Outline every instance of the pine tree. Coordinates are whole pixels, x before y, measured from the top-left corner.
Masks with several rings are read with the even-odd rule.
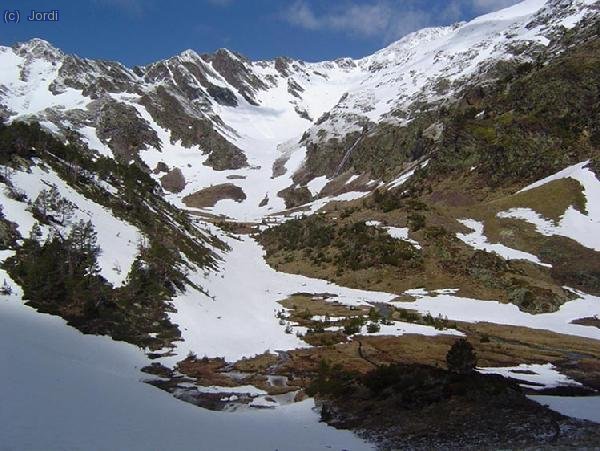
[[[74,204],[68,200],[62,197],[56,185],[52,185],[50,188],[40,191],[33,204],[33,208],[44,218],[50,218],[62,224],[64,224],[66,220],[70,219],[75,208]]]
[[[49,194],[48,190],[43,190],[39,192],[39,193],[35,200],[34,199],[33,207],[42,217],[46,217],[50,209],[50,205]]]
[[[100,248],[97,244],[97,234],[90,219],[86,222],[81,219],[78,223],[74,224],[68,236],[69,262],[69,275],[74,276],[77,272],[88,277],[92,277],[98,275],[100,270],[97,259],[101,252]]]
[[[42,232],[39,223],[36,222],[32,227],[32,228],[29,234],[29,239],[33,241],[38,244],[39,244],[40,240],[42,236]]]
[[[446,357],[447,367],[449,371],[461,374],[467,374],[474,371],[477,363],[477,359],[472,346],[466,339],[457,339],[448,352]]]

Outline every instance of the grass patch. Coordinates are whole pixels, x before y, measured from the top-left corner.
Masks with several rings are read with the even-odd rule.
[[[186,196],[182,200],[188,207],[195,208],[203,208],[212,207],[221,200],[229,199],[240,202],[246,199],[246,196],[243,190],[239,187],[230,183],[225,183],[223,184],[215,185],[201,190]]]
[[[529,208],[537,212],[545,218],[557,222],[559,221],[569,206],[573,206],[577,210],[586,215],[586,201],[583,191],[583,187],[578,181],[571,178],[563,178],[565,179],[554,180],[539,187],[494,201],[490,202],[489,206],[493,209],[498,212],[504,211],[513,208]]]

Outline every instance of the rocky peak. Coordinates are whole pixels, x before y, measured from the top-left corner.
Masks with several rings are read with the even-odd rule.
[[[267,89],[268,85],[253,72],[251,66],[251,62],[246,58],[241,55],[232,52],[226,49],[220,49],[212,54],[204,54],[200,57],[205,61],[211,64],[215,71],[228,82],[231,86],[235,87],[244,98],[252,105],[258,105],[255,95],[257,90]]]
[[[46,40],[38,38],[34,38],[26,42],[18,43],[13,46],[15,53],[28,59],[35,59],[42,58],[54,62],[64,57],[64,53],[60,50],[52,45]]]
[[[177,56],[182,60],[196,61],[201,58],[200,57],[200,56],[195,50],[191,49],[187,49],[183,51]]]

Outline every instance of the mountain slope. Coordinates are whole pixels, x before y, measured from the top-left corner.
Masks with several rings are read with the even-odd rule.
[[[67,55],[40,39],[0,49],[0,271],[5,279],[0,296],[10,302],[2,309],[21,323],[43,324],[24,304],[60,317],[84,333],[104,335],[139,346],[138,352],[115,343],[112,349],[143,369],[143,380],[191,404],[214,410],[240,410],[237,424],[245,428],[246,410],[278,408],[297,413],[307,393],[324,395],[342,388],[357,389],[357,413],[366,399],[373,415],[355,416],[343,426],[373,430],[377,440],[406,444],[412,439],[403,428],[380,427],[391,403],[411,407],[412,371],[424,382],[417,430],[452,428],[452,406],[461,405],[478,412],[466,445],[500,444],[506,406],[517,399],[525,418],[543,419],[542,437],[512,418],[529,443],[545,444],[558,423],[573,425],[569,432],[593,440],[596,426],[567,421],[526,400],[523,393],[591,394],[600,389],[600,275],[599,230],[600,8],[591,0],[526,0],[513,7],[460,24],[416,32],[366,58],[310,63],[283,58],[256,63],[226,49],[202,56],[190,50],[163,61],[136,68]],[[64,361],[52,336],[61,329],[67,342],[78,338],[59,321],[48,320],[50,359],[40,355],[38,334],[25,329],[17,346],[52,378],[65,376],[51,361]],[[509,376],[512,380],[474,376],[462,379],[440,369],[458,337],[468,340],[479,359],[467,355],[471,371]],[[92,377],[100,366],[115,367],[103,350],[90,368],[81,356],[107,344],[91,339],[67,354],[67,376]],[[98,382],[132,387],[133,399],[147,395],[131,381],[141,375],[129,367]],[[392,395],[371,392],[365,381],[380,374]],[[441,398],[449,415],[426,415]],[[217,430],[207,431],[208,443],[227,444]],[[86,428],[73,443],[98,435]],[[424,434],[423,448],[435,447],[436,441]],[[505,396],[506,403],[489,403],[489,396]],[[138,421],[155,425],[156,417],[143,415]],[[8,375],[6,386],[26,389]],[[250,444],[262,446],[263,439],[249,435]],[[183,421],[198,417],[182,408]],[[208,423],[223,416],[197,415]],[[156,391],[146,405],[158,406]],[[469,379],[482,384],[470,393]],[[120,390],[108,390],[112,404]],[[4,343],[17,331],[8,327]],[[83,409],[73,396],[67,404]],[[51,383],[50,393],[65,386]],[[35,394],[43,403],[54,398]],[[127,433],[118,440],[130,444]]]
[[[86,148],[71,144],[64,144],[35,125],[15,123],[8,125],[0,124],[0,184],[2,204],[0,215],[1,248],[12,250],[12,254],[4,264],[11,277],[22,287],[26,301],[40,310],[59,315],[81,330],[90,333],[104,334],[154,350],[173,347],[181,332],[167,317],[172,308],[170,302],[175,293],[195,285],[187,278],[187,273],[214,268],[218,259],[216,251],[227,248],[224,243],[192,222],[189,218],[164,200],[156,183],[135,165],[124,165],[111,159],[96,156]]]
[[[332,177],[344,151],[336,142],[349,147],[357,135],[347,135],[382,121],[394,125],[406,124],[425,104],[430,106],[451,98],[466,85],[493,76],[487,71],[500,60],[530,60],[565,28],[570,28],[594,14],[594,1],[527,0],[511,8],[449,27],[421,30],[368,57],[357,60],[342,59],[331,62],[309,63],[282,58],[271,61],[253,62],[226,49],[202,56],[190,50],[166,60],[132,70],[116,63],[89,60],[64,54],[40,39],[1,50],[0,103],[4,116],[14,119],[35,118],[51,130],[64,134],[73,130],[96,151],[123,161],[135,160],[154,173],[155,178],[175,179],[177,183],[164,182],[175,205],[186,207],[182,199],[212,185],[231,184],[242,189],[247,197],[240,201],[226,199],[205,210],[239,219],[257,219],[285,208],[281,190],[304,185],[318,175]],[[314,162],[330,146],[335,147],[329,166]],[[310,200],[328,180],[324,180],[300,198]]]

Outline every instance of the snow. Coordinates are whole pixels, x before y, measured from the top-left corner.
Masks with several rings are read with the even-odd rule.
[[[310,191],[313,196],[315,196],[319,194],[319,193],[325,186],[328,182],[328,180],[326,176],[323,176],[312,179],[306,186]]]
[[[420,164],[416,167],[402,174],[397,178],[388,184],[389,189],[390,188],[396,188],[402,185],[412,177],[418,168],[423,168],[427,166],[429,160],[427,160]]]
[[[96,129],[90,126],[86,126],[79,129],[80,134],[81,133],[89,148],[97,151],[103,156],[110,158],[114,157],[113,156],[112,150],[105,144],[101,142],[96,133]]]
[[[0,203],[4,216],[7,220],[16,224],[19,234],[23,237],[27,237],[33,226],[37,222],[31,213],[26,210],[26,205],[20,202],[10,198],[7,194],[7,189],[8,189],[4,183],[0,183]]]
[[[547,406],[551,409],[567,416],[580,419],[593,421],[600,424],[600,396],[572,397],[557,396],[537,395],[530,395],[529,398],[543,405]]]
[[[499,213],[497,217],[521,219],[535,225],[538,232],[546,236],[558,235],[570,238],[589,248],[600,251],[600,183],[593,171],[586,167],[589,162],[585,161],[574,165],[530,185],[519,192],[524,192],[541,186],[551,181],[566,178],[571,178],[578,181],[582,185],[586,203],[585,209],[587,214],[581,213],[572,206],[569,206],[557,224],[544,218],[536,212],[528,208],[515,208]]]
[[[221,234],[221,238],[231,247],[231,251],[222,255],[223,261],[220,270],[206,274],[190,273],[191,280],[208,291],[209,297],[191,288],[175,297],[174,305],[178,312],[169,314],[172,321],[179,325],[184,341],[177,344],[175,356],[165,357],[163,361],[172,364],[184,358],[191,351],[200,356],[223,357],[228,361],[236,361],[243,357],[250,357],[267,351],[288,350],[309,346],[293,333],[285,334],[285,325],[281,325],[276,315],[283,307],[277,302],[299,292],[320,293],[330,293],[339,295],[333,299],[345,305],[365,305],[369,302],[388,302],[396,296],[391,294],[358,290],[341,287],[323,280],[279,272],[271,268],[264,259],[264,251],[256,241],[247,236],[231,237]]]
[[[250,62],[229,54],[245,67],[249,74],[264,82],[265,88],[251,89],[258,105],[252,105],[209,63],[193,51],[186,51],[164,62],[169,70],[175,64],[203,91],[202,83],[182,63],[196,63],[211,83],[231,90],[237,98],[237,107],[220,105],[208,96],[199,110],[197,104],[185,98],[183,106],[193,115],[212,120],[215,129],[245,152],[250,166],[236,171],[215,171],[203,164],[208,156],[198,146],[187,149],[179,143],[171,143],[171,133],[154,122],[133,92],[143,93],[174,81],[170,78],[154,83],[145,82],[130,69],[120,66],[120,75],[133,85],[122,93],[109,93],[114,99],[134,107],[158,134],[162,150],[150,148],[141,152],[142,159],[152,168],[161,161],[182,171],[188,186],[180,193],[167,195],[167,200],[184,209],[182,197],[219,183],[232,183],[242,189],[247,197],[243,202],[223,200],[204,211],[244,221],[259,222],[264,216],[285,210],[284,201],[276,193],[293,184],[292,175],[301,168],[306,157],[306,142],[299,143],[305,133],[309,142],[339,137],[362,128],[361,121],[404,123],[411,119],[396,118],[389,112],[406,107],[416,100],[437,100],[442,96],[433,88],[438,80],[465,81],[478,74],[482,66],[511,57],[511,47],[524,41],[546,43],[554,27],[576,23],[591,10],[589,0],[580,1],[561,18],[561,24],[552,22],[532,28],[527,26],[537,14],[546,14],[552,6],[541,0],[527,0],[509,8],[449,27],[427,28],[411,34],[375,53],[364,58],[317,62],[290,61],[286,75],[279,72],[274,61]],[[92,100],[79,90],[65,87],[59,71],[66,56],[43,41],[31,41],[14,48],[0,47],[0,85],[6,87],[1,99],[13,113],[11,120],[37,115],[43,120],[70,126],[62,117],[65,112],[86,109]],[[110,149],[98,139],[95,128],[87,124],[79,129],[88,145],[103,155],[112,156]],[[110,76],[93,61],[83,60],[84,64],[92,67],[91,73],[79,74],[85,84],[99,76]],[[280,158],[286,160],[286,173],[271,179],[273,163]],[[323,176],[308,182],[308,188],[315,196],[327,182]],[[329,111],[330,117],[317,125],[299,116],[295,109],[304,110],[315,120]],[[388,185],[392,187],[400,186],[412,175],[411,170]],[[48,89],[56,81],[61,93],[55,95]],[[288,90],[290,84],[301,87],[295,95]],[[233,174],[242,175],[245,179],[226,179]],[[270,199],[266,205],[258,207],[264,197]],[[49,49],[49,56],[45,56],[39,49]],[[319,201],[312,212],[324,204]]]
[[[471,21],[471,23],[484,23],[490,21],[503,20],[513,20],[520,17],[532,15],[541,9],[547,4],[547,0],[526,0],[512,6],[493,12],[483,15]]]
[[[364,450],[372,448],[350,432],[331,428],[320,422],[312,400],[280,406],[276,409],[257,409],[234,412],[212,412],[175,399],[169,394],[141,382],[142,374],[138,369],[150,362],[138,348],[103,337],[84,335],[69,326],[60,318],[38,313],[21,303],[17,295],[0,297],[0,361],[11,370],[0,373],[0,433],[3,449],[58,451],[81,449],[96,451],[122,449],[143,451],[165,449],[177,451],[204,449],[234,450],[243,449],[271,449],[302,450],[311,449]]]
[[[529,386],[534,389],[551,388],[568,385],[582,385],[559,372],[550,362],[545,364],[522,364],[517,366],[507,367],[496,367],[478,368],[477,371],[483,374],[499,374],[505,377],[514,378],[523,381],[522,386]],[[534,374],[527,374],[523,372],[531,372]]]
[[[317,315],[313,315],[310,320],[312,321],[327,322],[327,321],[332,322],[341,321],[346,319],[346,317],[342,316],[335,316]]]
[[[202,393],[207,393],[212,394],[219,393],[246,394],[252,396],[266,395],[267,392],[250,385],[245,385],[243,386],[230,387],[222,386],[206,386],[198,387],[198,391]]]
[[[482,250],[495,253],[507,260],[527,260],[540,265],[548,267],[553,266],[550,264],[542,263],[537,256],[529,253],[511,248],[499,243],[490,243],[484,233],[484,224],[473,219],[463,219],[457,221],[466,227],[472,229],[472,232],[468,234],[457,233],[456,236],[462,241],[476,249]]]
[[[97,232],[97,242],[102,251],[98,259],[100,270],[100,274],[116,287],[124,283],[130,268],[138,253],[138,243],[141,233],[136,227],[114,216],[111,211],[80,194],[67,184],[51,168],[43,168],[36,165],[31,167],[29,171],[13,171],[10,176],[12,183],[25,193],[29,201],[33,202],[41,191],[55,185],[63,198],[67,199],[75,205],[73,216],[68,222],[72,224],[80,220],[91,220]],[[28,210],[28,204],[11,200],[2,192],[0,199],[6,218],[18,225],[19,232],[23,237],[27,237],[36,221]],[[68,226],[55,226],[64,233],[68,233]]]
[[[368,332],[367,325],[361,327],[360,335],[371,336],[401,336],[407,334],[416,334],[426,336],[448,335],[459,336],[464,336],[464,334],[454,329],[447,329],[439,330],[432,326],[411,323],[399,321],[396,321],[391,324],[379,324],[380,330],[374,333]]]
[[[347,185],[351,183],[357,179],[360,178],[358,177],[360,176],[355,174],[348,178],[348,179],[345,184]]]
[[[318,130],[325,130],[326,138],[342,135],[357,129],[357,116],[365,116],[376,123],[382,120],[404,124],[407,120],[399,120],[388,114],[390,110],[404,108],[423,95],[430,100],[453,94],[447,93],[440,95],[434,90],[435,82],[442,78],[449,81],[466,80],[477,74],[478,69],[491,61],[509,58],[507,47],[511,42],[532,41],[542,43],[549,41],[545,36],[546,26],[530,29],[526,26],[538,12],[543,11],[547,3],[543,0],[526,0],[518,5],[462,23],[447,27],[424,29],[408,35],[374,54],[356,61],[357,68],[369,70],[357,88],[349,89],[349,95],[332,109],[333,113],[328,121],[311,129],[311,137],[315,140]]]
[[[307,208],[307,211],[301,211],[295,215],[300,216],[307,213],[314,213],[318,211],[324,207],[331,202],[335,202],[350,201],[362,198],[370,194],[370,192],[358,191],[350,191],[334,196],[329,196],[322,198],[317,199],[313,201],[302,206],[303,208]]]
[[[514,304],[505,304],[495,301],[488,301],[466,298],[447,293],[437,293],[432,295],[421,289],[406,290],[405,293],[417,298],[414,302],[405,302],[402,306],[435,316],[442,315],[451,320],[471,322],[489,322],[498,324],[522,326],[537,329],[544,329],[559,333],[596,339],[600,339],[600,328],[571,324],[573,320],[600,314],[600,298],[576,291],[578,298],[563,304],[557,312],[551,313],[533,314],[522,312]]]
[[[111,93],[113,99],[133,106],[160,138],[161,149],[147,148],[139,154],[152,170],[160,161],[181,170],[188,184],[182,192],[165,196],[175,205],[186,209],[182,197],[219,183],[234,183],[248,196],[242,203],[224,199],[206,212],[255,223],[286,208],[277,193],[293,183],[292,175],[304,165],[307,149],[299,139],[306,132],[311,142],[317,140],[321,129],[325,139],[361,129],[360,120],[403,122],[389,116],[389,112],[406,106],[416,99],[437,100],[432,85],[439,77],[454,82],[476,75],[483,64],[508,57],[507,48],[523,40],[548,44],[547,28],[526,26],[546,2],[542,0],[527,0],[509,8],[454,26],[420,30],[363,59],[334,62],[294,63],[289,76],[280,76],[272,62],[243,63],[262,80],[274,80],[267,89],[255,92],[259,106],[251,105],[213,69],[207,75],[211,82],[236,92],[238,107],[207,104],[208,116],[215,115],[214,127],[246,153],[250,167],[218,172],[204,165],[208,156],[198,147],[187,148],[171,140],[171,132],[159,126],[139,102],[139,95]],[[368,448],[350,433],[333,430],[319,423],[310,401],[278,407],[277,413],[262,409],[256,413],[210,413],[178,401],[156,389],[139,383],[139,367],[148,363],[139,349],[101,337],[82,336],[59,319],[38,314],[18,302],[19,289],[14,285],[15,295],[7,302],[0,298],[0,358],[11,365],[11,372],[1,374],[0,397],[10,410],[0,408],[0,434],[6,447],[38,449],[90,449],[91,442],[99,449],[196,449],[199,443],[210,449],[273,449]],[[191,280],[208,291],[208,295],[190,288],[176,297],[171,318],[180,327],[184,341],[177,344],[176,355],[162,360],[170,365],[193,351],[198,355],[225,357],[229,361],[269,351],[308,346],[294,334],[286,334],[275,313],[282,308],[277,302],[296,292],[326,292],[339,295],[334,299],[345,305],[364,305],[370,302],[391,302],[396,295],[343,288],[322,280],[276,272],[266,264],[261,248],[251,237],[222,237],[233,249],[223,256],[220,272],[191,271]],[[405,292],[418,298],[409,307],[463,321],[493,321],[600,339],[599,329],[570,323],[573,319],[600,314],[600,298],[581,293],[554,313],[535,315],[520,312],[515,305],[457,297],[454,289],[439,290],[431,294],[419,288]],[[0,82],[3,102],[13,114],[11,120],[46,114],[48,107],[59,113],[87,108],[91,99],[68,87],[56,96],[47,89],[57,78],[63,54],[55,54],[57,61],[19,56],[12,48],[0,47]],[[51,183],[76,206],[75,219],[93,220],[103,252],[99,260],[103,275],[116,286],[122,284],[137,253],[138,230],[67,186],[53,171],[35,168],[13,174],[15,185],[26,191],[30,201]],[[567,236],[593,249],[600,250],[600,184],[582,162],[539,182],[537,186],[557,178],[572,177],[582,184],[587,202],[585,215],[570,207],[557,225],[542,218],[530,209],[513,209],[498,216],[520,218],[535,224],[541,233]],[[534,255],[487,241],[481,224],[473,220],[464,221],[474,232],[458,236],[472,246],[494,252],[508,259],[524,259],[543,265]],[[25,237],[35,222],[25,203],[14,201],[0,190],[5,215]],[[399,322],[383,326],[377,335],[401,335],[405,333],[460,335],[456,330],[436,331],[434,327]],[[312,201],[298,214],[315,213],[329,202],[359,199],[369,193],[356,191]],[[99,140],[94,126],[79,128],[87,144],[102,155],[113,156],[109,148]],[[295,107],[306,110],[314,120],[330,110],[331,118],[317,126],[296,114]],[[324,175],[306,183],[313,197],[328,183]],[[539,379],[560,381],[553,367],[536,368]],[[386,185],[391,188],[402,186],[425,161]],[[385,227],[392,237],[412,242],[405,227]],[[563,26],[571,27],[585,15],[581,10],[562,19]],[[275,160],[285,159],[285,174],[271,179]],[[289,80],[304,88],[298,99],[288,93]],[[209,391],[253,389],[249,387],[204,387]],[[274,406],[263,397],[256,399],[256,407]],[[182,58],[198,59],[196,52],[183,52]],[[145,85],[130,92],[143,92],[155,86]],[[57,124],[45,121],[46,126],[57,132]],[[257,206],[266,195],[270,201],[263,207]],[[234,174],[244,179],[227,179]],[[117,261],[121,272],[113,269]]]
[[[421,249],[420,244],[415,240],[408,238],[409,229],[401,227],[393,227],[385,227],[385,229],[391,237],[400,240],[406,241],[413,245],[416,249]]]
[[[57,95],[53,95],[49,88],[50,84],[57,78],[60,66],[47,59],[38,58],[28,59],[17,55],[10,48],[0,47],[0,67],[4,69],[0,70],[0,83],[6,87],[7,91],[4,100],[8,109],[19,115],[26,116],[41,112],[47,108],[56,107],[63,109],[82,109],[92,100],[82,95],[81,91],[69,88]],[[24,78],[20,75],[24,73]]]
[[[409,228],[387,226],[383,226],[381,221],[370,220],[365,222],[366,225],[369,226],[381,228],[385,230],[392,238],[400,240],[405,241],[411,244],[417,249],[421,249],[420,244],[415,240],[408,238]]]
[[[162,150],[151,148],[140,151],[141,159],[152,169],[160,162],[165,162],[171,168],[179,167],[186,181],[186,188],[181,193],[165,195],[168,201],[181,208],[190,209],[181,201],[184,197],[205,188],[219,184],[228,183],[240,187],[246,196],[245,200],[238,202],[228,199],[219,201],[214,207],[204,209],[204,211],[218,215],[223,215],[241,221],[258,222],[268,214],[286,209],[284,201],[277,193],[292,184],[291,177],[304,161],[306,149],[297,144],[298,139],[291,139],[295,134],[295,130],[302,133],[304,122],[297,123],[293,115],[283,110],[274,109],[270,110],[249,105],[241,105],[236,108],[219,107],[222,118],[227,121],[228,126],[236,128],[236,135],[230,139],[247,154],[250,166],[235,170],[215,171],[204,163],[208,157],[196,145],[186,149],[180,142],[171,143],[171,132],[157,125],[144,107],[136,103],[137,98],[133,96],[112,95],[117,99],[126,102],[136,108],[141,117],[146,120],[156,132],[161,142]],[[288,155],[285,175],[272,179],[272,165],[281,153]],[[266,195],[270,199],[267,205],[258,207]],[[243,178],[229,179],[232,174]],[[283,134],[287,129],[289,134]]]

